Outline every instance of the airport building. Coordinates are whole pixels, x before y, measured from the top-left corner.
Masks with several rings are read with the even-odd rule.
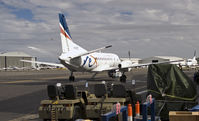
[[[23,52],[8,52],[6,53],[0,53],[0,69],[29,69],[36,68],[36,64],[32,63],[28,63],[20,61],[21,60],[27,60],[36,61],[36,57],[33,57]]]

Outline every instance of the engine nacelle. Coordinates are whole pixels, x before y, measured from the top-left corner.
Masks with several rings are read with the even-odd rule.
[[[121,69],[125,71],[130,71],[132,69],[127,67],[133,66],[132,65],[132,61],[128,60],[126,60],[122,61],[118,66],[120,70]],[[125,68],[125,69],[124,70],[124,68]]]

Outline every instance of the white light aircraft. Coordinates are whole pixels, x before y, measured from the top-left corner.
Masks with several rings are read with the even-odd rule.
[[[198,63],[196,59],[196,49],[194,52],[194,57],[192,59],[188,59],[186,63],[186,66],[193,68],[197,67],[198,65]]]
[[[101,50],[111,47],[111,45],[107,46],[97,49],[89,51],[86,50],[75,43],[73,41],[66,22],[65,18],[63,14],[59,14],[59,20],[60,32],[62,48],[62,53],[59,57],[60,63],[62,64],[57,64],[46,62],[31,61],[25,60],[21,60],[21,61],[34,63],[43,64],[61,67],[65,67],[69,69],[71,72],[71,74],[69,78],[70,81],[74,81],[75,79],[73,72],[93,72],[95,73],[93,77],[99,72],[106,71],[107,71],[109,76],[112,77],[120,77],[120,81],[126,81],[125,71],[126,72],[132,69],[130,68],[136,67],[149,65],[154,63],[151,63],[139,64],[133,63],[129,60],[121,61],[117,54],[109,53],[102,53]],[[160,62],[163,63],[169,63],[167,62]]]

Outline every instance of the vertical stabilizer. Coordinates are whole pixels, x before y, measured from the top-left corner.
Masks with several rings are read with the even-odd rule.
[[[69,29],[67,25],[66,18],[65,20],[64,14],[59,13],[59,19],[60,33],[61,39],[62,49],[63,53],[66,53],[72,51],[77,54],[79,54],[86,51],[86,50],[82,48],[78,45],[73,42],[72,39]]]
[[[69,47],[69,41],[73,41],[72,40],[67,24],[65,18],[63,14],[59,14],[59,19],[60,33],[61,38],[62,50],[64,52],[68,52],[70,50]]]
[[[195,49],[194,54],[193,60],[196,60],[196,51]]]

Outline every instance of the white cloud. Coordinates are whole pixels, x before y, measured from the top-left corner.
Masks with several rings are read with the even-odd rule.
[[[147,12],[143,13],[149,16],[149,18],[153,19],[151,20],[156,20],[168,22],[169,18],[169,16],[165,13],[161,12],[163,11],[152,9],[146,9],[145,11]]]
[[[26,47],[30,49],[31,49],[40,53],[46,54],[50,54],[48,52],[42,49],[36,47],[30,46]]]

